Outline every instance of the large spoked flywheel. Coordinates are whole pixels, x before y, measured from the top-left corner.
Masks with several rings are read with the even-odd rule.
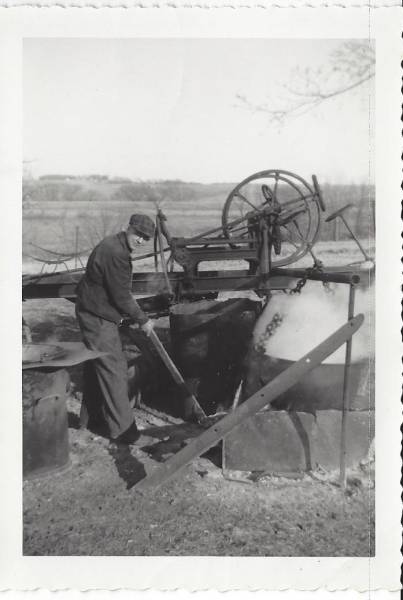
[[[320,212],[325,210],[320,190],[315,176],[312,176],[312,184],[308,184],[305,180],[297,175],[287,171],[274,169],[256,173],[245,179],[232,190],[225,203],[222,215],[222,226],[225,237],[233,238],[236,246],[235,238],[250,237],[252,229],[265,222],[269,224],[272,237],[271,241],[273,250],[272,257],[272,266],[283,266],[297,261],[305,255],[313,246],[318,236],[320,227]]]

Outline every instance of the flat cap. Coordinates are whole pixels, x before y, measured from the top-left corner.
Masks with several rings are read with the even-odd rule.
[[[139,213],[131,215],[129,225],[135,230],[137,234],[145,238],[146,239],[151,239],[154,235],[155,229],[155,225],[153,221],[149,216],[144,214]]]

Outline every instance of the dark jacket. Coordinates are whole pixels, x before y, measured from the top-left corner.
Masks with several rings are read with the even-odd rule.
[[[123,231],[117,234],[106,237],[94,248],[88,260],[85,274],[77,286],[77,300],[80,308],[101,317],[106,320],[119,323],[123,316],[130,316],[136,323],[143,324],[149,319],[132,296],[131,292],[132,280],[132,270],[129,246],[127,240],[126,233]]]

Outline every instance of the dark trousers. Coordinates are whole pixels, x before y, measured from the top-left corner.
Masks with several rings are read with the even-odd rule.
[[[84,342],[87,348],[107,353],[106,355],[85,363],[84,371],[83,403],[88,413],[88,428],[101,429],[107,427],[106,435],[112,438],[116,438],[129,428],[134,421],[128,395],[128,375],[127,362],[123,352],[117,324],[103,319],[93,314],[83,310],[76,304],[76,314]]]

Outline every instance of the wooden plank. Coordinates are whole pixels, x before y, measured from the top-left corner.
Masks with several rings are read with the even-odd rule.
[[[346,343],[361,326],[364,319],[363,315],[359,314],[340,328],[315,348],[253,395],[232,412],[227,415],[204,432],[197,438],[136,485],[135,489],[139,491],[159,487],[190,462],[205,452],[223,438],[239,424],[272,402],[281,394],[297,383],[303,376],[321,363],[341,346]]]

